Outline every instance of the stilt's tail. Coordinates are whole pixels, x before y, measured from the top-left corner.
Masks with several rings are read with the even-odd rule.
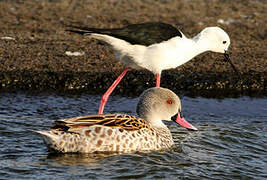
[[[76,33],[83,35],[92,34],[90,33],[105,34],[110,35],[113,33],[109,31],[111,30],[110,29],[106,29],[92,28],[80,26],[67,25],[69,28],[73,28],[71,29],[66,29],[66,31]]]
[[[66,31],[79,34],[84,35],[89,35],[94,32],[91,31],[81,30],[80,30],[67,29]]]

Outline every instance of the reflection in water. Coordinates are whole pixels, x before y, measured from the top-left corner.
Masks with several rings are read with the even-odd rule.
[[[101,159],[108,157],[113,155],[112,154],[109,155],[107,154],[87,154],[73,153],[59,154],[61,153],[53,154],[49,153],[46,158],[54,162],[64,166],[72,166],[83,165],[95,167],[96,166],[100,166],[102,165],[98,163]],[[113,154],[114,155],[116,155],[117,154]]]

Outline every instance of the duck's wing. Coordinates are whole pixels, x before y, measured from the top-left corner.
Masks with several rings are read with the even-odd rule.
[[[69,26],[77,29],[79,30],[66,30],[68,31],[81,34],[87,34],[94,33],[103,34],[115,37],[126,41],[132,44],[144,45],[147,46],[169,40],[170,39],[177,36],[182,37],[182,33],[176,28],[169,24],[158,22],[149,22],[145,23],[137,24],[133,24],[123,27],[124,28],[105,29],[101,29],[85,27],[75,26]]]
[[[134,116],[122,114],[106,114],[102,115],[90,115],[77,117],[68,119],[64,119],[55,121],[54,127],[51,129],[55,129],[59,130],[76,132],[81,129],[86,128],[97,125],[102,126],[113,128],[121,128],[127,130],[138,130],[144,128],[149,128],[149,124],[147,123],[142,119]]]

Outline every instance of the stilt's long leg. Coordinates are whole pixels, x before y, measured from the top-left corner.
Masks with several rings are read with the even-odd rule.
[[[160,84],[161,74],[157,73],[156,76],[156,87],[160,87]]]
[[[101,102],[99,108],[98,114],[102,114],[104,109],[104,107],[108,99],[110,94],[112,93],[115,88],[119,83],[125,75],[130,68],[128,67],[127,66],[124,70],[113,83],[105,93],[102,97],[101,100]]]

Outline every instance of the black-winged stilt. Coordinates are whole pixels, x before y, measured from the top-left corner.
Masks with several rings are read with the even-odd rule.
[[[106,102],[109,96],[130,68],[137,69],[147,69],[156,75],[156,87],[160,87],[160,79],[162,70],[164,70],[177,67],[187,62],[197,55],[206,51],[210,51],[224,53],[225,61],[228,61],[236,72],[238,72],[231,61],[227,52],[230,43],[230,39],[227,33],[219,27],[208,27],[203,30],[197,35],[191,39],[186,37],[183,33],[171,25],[159,22],[147,22],[149,23],[133,24],[121,28],[107,29],[101,29],[84,27],[70,26],[77,29],[67,30],[68,31],[89,36],[91,37],[105,42],[110,45],[118,59],[127,66],[124,70],[114,82],[102,97],[99,109],[99,114],[102,114]]]

